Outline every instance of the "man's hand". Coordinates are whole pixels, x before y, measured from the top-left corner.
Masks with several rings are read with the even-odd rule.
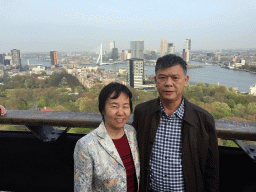
[[[7,111],[1,104],[0,106],[0,116],[4,116],[7,112]]]

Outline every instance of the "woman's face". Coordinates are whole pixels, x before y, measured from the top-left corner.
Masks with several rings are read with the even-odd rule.
[[[110,97],[106,100],[105,107],[105,108],[103,112],[104,120],[104,122],[106,129],[122,129],[127,122],[131,112],[130,107],[129,97],[126,94],[122,93],[120,94],[118,98],[114,99],[112,99],[110,98],[114,96],[114,93],[110,95]]]

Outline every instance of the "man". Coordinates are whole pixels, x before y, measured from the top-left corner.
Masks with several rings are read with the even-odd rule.
[[[134,113],[134,118],[133,125],[137,131],[141,168],[140,175],[140,191],[196,191],[219,191],[219,167],[218,148],[214,118],[205,110],[187,101],[182,95],[183,91],[189,80],[189,76],[186,74],[187,70],[186,63],[182,58],[172,54],[158,58],[155,69],[156,76],[154,78],[159,95],[159,98],[142,103],[136,106]]]

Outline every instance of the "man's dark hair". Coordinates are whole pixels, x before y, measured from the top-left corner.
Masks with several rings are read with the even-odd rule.
[[[132,113],[133,108],[132,107],[132,102],[131,97],[132,99],[132,95],[131,91],[124,85],[119,83],[114,82],[116,83],[111,83],[104,87],[101,91],[98,98],[99,106],[99,110],[102,116],[103,120],[104,120],[103,112],[105,108],[105,104],[107,99],[114,93],[114,95],[109,99],[115,99],[119,97],[121,93],[123,93],[129,97],[130,109]]]
[[[165,69],[172,66],[179,65],[183,68],[184,73],[186,76],[187,70],[187,63],[180,57],[174,54],[169,54],[167,55],[166,55],[157,59],[157,60],[155,68],[155,73],[157,73],[157,71],[161,69]]]

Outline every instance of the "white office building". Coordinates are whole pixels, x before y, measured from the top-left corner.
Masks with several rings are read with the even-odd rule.
[[[127,61],[127,81],[130,86],[134,88],[139,88],[143,85],[144,79],[144,63],[143,59],[139,59],[133,58],[128,60]]]

